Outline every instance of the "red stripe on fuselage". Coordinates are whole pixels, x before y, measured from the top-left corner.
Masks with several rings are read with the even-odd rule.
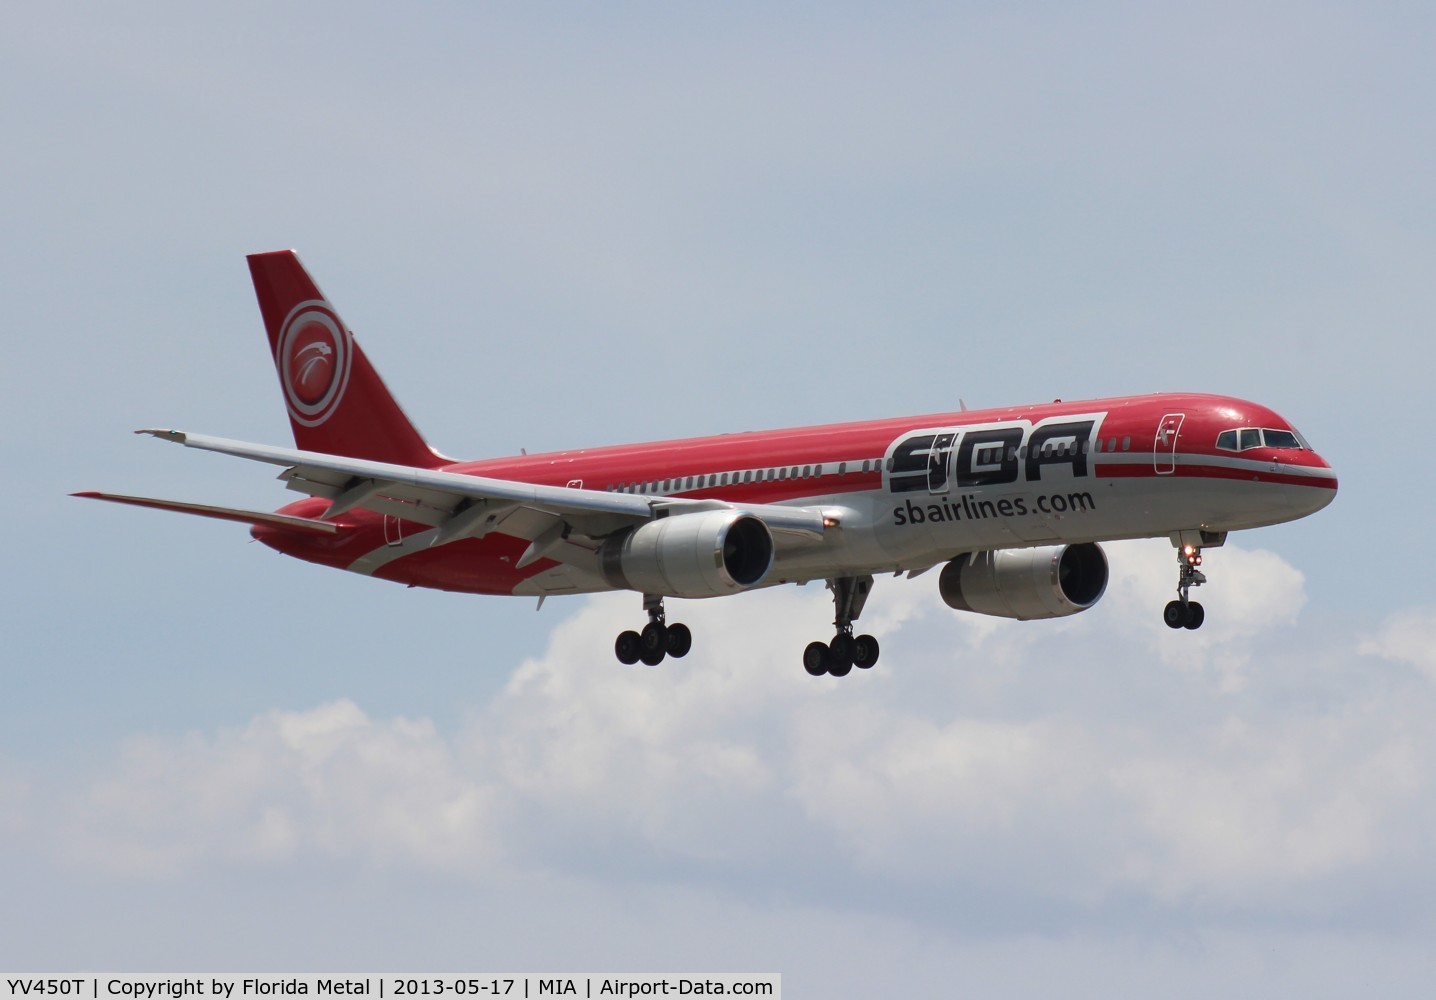
[[[1175,478],[1184,479],[1198,478],[1230,480],[1290,485],[1336,490],[1338,485],[1334,478],[1310,476],[1281,472],[1264,471],[1195,464],[1178,464],[1173,472],[1157,473],[1154,468],[1137,465],[1109,464],[1098,463],[1095,472],[1097,478],[1128,479],[1136,478],[1158,480]]]

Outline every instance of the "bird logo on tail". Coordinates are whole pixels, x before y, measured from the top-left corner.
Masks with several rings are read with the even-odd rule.
[[[319,426],[328,420],[341,404],[348,382],[352,357],[349,334],[328,302],[308,301],[296,306],[285,320],[279,338],[276,356],[290,414],[294,421],[308,427]]]

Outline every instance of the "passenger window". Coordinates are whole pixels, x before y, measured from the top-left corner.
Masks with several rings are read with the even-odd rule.
[[[1117,439],[1114,437],[1108,439],[1107,448],[1107,452],[1115,452],[1117,449]]]
[[[1261,440],[1259,429],[1246,428],[1240,431],[1240,449],[1244,451],[1253,448],[1261,447]]]
[[[1122,438],[1122,451],[1128,451],[1130,448],[1130,444],[1131,440],[1129,436]]]

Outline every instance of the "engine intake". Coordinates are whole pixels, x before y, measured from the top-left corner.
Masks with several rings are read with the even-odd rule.
[[[688,514],[677,514],[658,519],[606,541],[600,551],[601,572],[611,585],[648,594],[685,598],[720,596],[756,586],[764,580],[774,561],[774,544],[769,529],[760,518],[727,509]]]
[[[1023,620],[1063,617],[1091,608],[1102,596],[1109,578],[1108,565],[1102,549],[1092,542],[1065,546],[985,551],[958,556],[944,567],[938,581],[943,602],[954,609]]]

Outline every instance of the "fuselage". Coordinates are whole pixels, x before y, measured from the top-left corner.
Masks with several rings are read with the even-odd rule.
[[[967,411],[539,454],[446,465],[444,471],[537,484],[735,503],[819,506],[836,530],[818,543],[782,547],[764,585],[926,568],[964,552],[1205,532],[1214,534],[1290,521],[1320,509],[1332,501],[1338,484],[1330,467],[1283,418],[1264,406],[1234,398],[1202,394],[1157,394]],[[530,540],[497,532],[436,544],[436,529],[419,511],[384,513],[358,508],[331,519],[340,530],[326,537],[257,525],[252,535],[269,546],[296,557],[409,585],[472,593],[541,595],[612,589],[597,568],[573,559],[517,565]],[[330,501],[313,496],[287,506],[280,513],[321,519]]]

